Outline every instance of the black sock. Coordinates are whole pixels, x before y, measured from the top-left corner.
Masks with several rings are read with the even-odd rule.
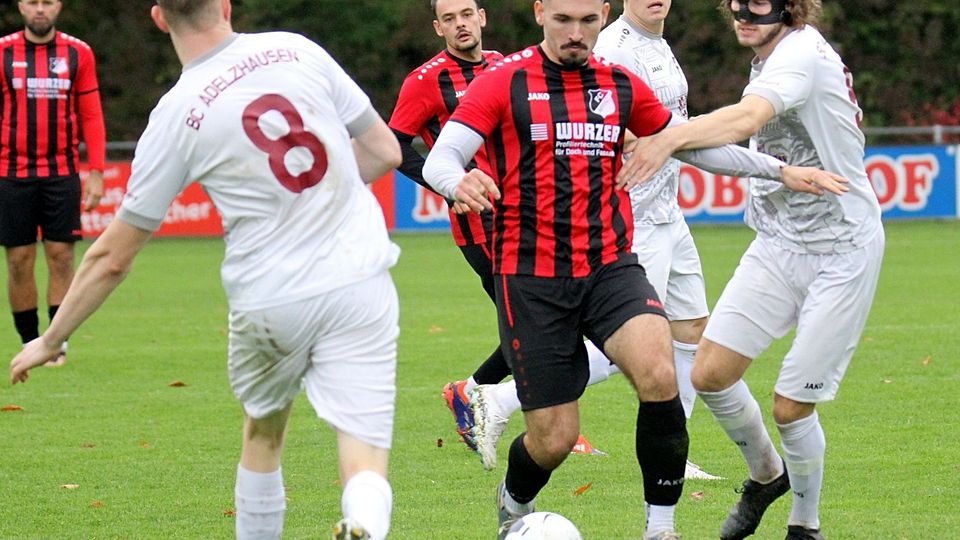
[[[675,505],[679,500],[682,492],[689,442],[686,426],[686,421],[681,401],[678,396],[671,400],[663,402],[641,402],[639,407],[636,434],[636,452],[643,476],[645,501],[651,505],[666,506]]]
[[[49,321],[52,321],[58,310],[60,306],[58,305],[51,305],[53,306],[48,306],[48,313]]]
[[[39,325],[38,310],[35,308],[33,309],[17,312],[13,312],[13,316],[15,327],[21,338],[23,345],[39,337]]]
[[[507,377],[511,372],[499,345],[494,352],[490,355],[486,361],[479,366],[473,375],[474,381],[478,384],[497,384]]]
[[[523,442],[525,433],[521,433],[513,442],[510,448],[508,466],[505,482],[506,488],[511,497],[517,502],[521,504],[529,503],[549,481],[552,471],[545,470],[536,463],[530,455]]]

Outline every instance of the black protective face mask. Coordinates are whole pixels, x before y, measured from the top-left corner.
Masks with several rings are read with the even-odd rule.
[[[749,0],[741,0],[739,3],[739,10],[733,11],[731,7],[734,19],[740,22],[751,24],[772,24],[779,23],[790,24],[792,18],[790,14],[786,9],[786,0],[775,0],[771,1],[771,12],[763,15],[757,15],[749,10]]]

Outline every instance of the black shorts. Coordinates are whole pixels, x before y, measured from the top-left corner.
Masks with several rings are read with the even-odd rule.
[[[601,268],[587,278],[546,278],[518,275],[497,275],[495,281],[501,346],[516,381],[517,393],[523,410],[533,410],[576,401],[583,394],[589,375],[589,365],[582,337],[587,337],[602,350],[605,341],[631,318],[641,314],[651,313],[666,317],[661,303],[644,270],[632,255]]]
[[[81,183],[78,175],[64,177],[18,180],[4,178],[0,180],[0,245],[7,247],[15,247],[33,244],[37,242],[38,227],[43,240],[71,243],[81,240]]]
[[[474,244],[459,247],[465,259],[481,280],[481,285],[492,301],[496,302],[493,281],[492,259],[488,250],[483,244]]]

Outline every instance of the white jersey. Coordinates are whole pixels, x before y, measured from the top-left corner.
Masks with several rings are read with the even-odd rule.
[[[864,168],[864,135],[857,125],[861,112],[854,95],[850,73],[839,56],[816,29],[808,25],[785,35],[765,62],[754,60],[749,83],[742,94],[762,96],[773,105],[776,115],[751,140],[751,147],[779,158],[792,165],[820,167],[848,178],[850,191],[839,197],[828,193],[822,196],[790,191],[780,182],[752,179],[745,219],[749,226],[786,249],[797,252],[818,253],[847,252],[867,244],[881,231],[880,208]]]
[[[137,148],[127,192],[118,217],[137,227],[150,230],[158,228],[175,196],[194,181],[200,182],[220,212],[225,230],[226,251],[220,272],[232,310],[260,309],[296,301],[354,283],[384,271],[395,263],[400,250],[389,240],[381,209],[361,179],[349,135],[363,133],[376,120],[368,98],[326,51],[308,39],[295,34],[278,32],[259,34],[235,34],[215,50],[185,66],[178,82],[157,104]]]
[[[653,91],[663,105],[676,115],[684,118],[688,117],[687,104],[688,84],[682,70],[666,40],[660,35],[651,33],[633,24],[624,14],[601,31],[594,50],[597,55],[612,62],[622,65],[641,78]],[[671,158],[650,180],[632,189],[630,193],[635,223],[644,224],[674,223],[683,217],[677,201],[679,178],[680,162]]]

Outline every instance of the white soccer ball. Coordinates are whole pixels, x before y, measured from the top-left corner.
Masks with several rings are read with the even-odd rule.
[[[536,512],[525,515],[512,525],[504,540],[582,540],[582,536],[575,525],[569,520],[563,516],[552,512]]]

